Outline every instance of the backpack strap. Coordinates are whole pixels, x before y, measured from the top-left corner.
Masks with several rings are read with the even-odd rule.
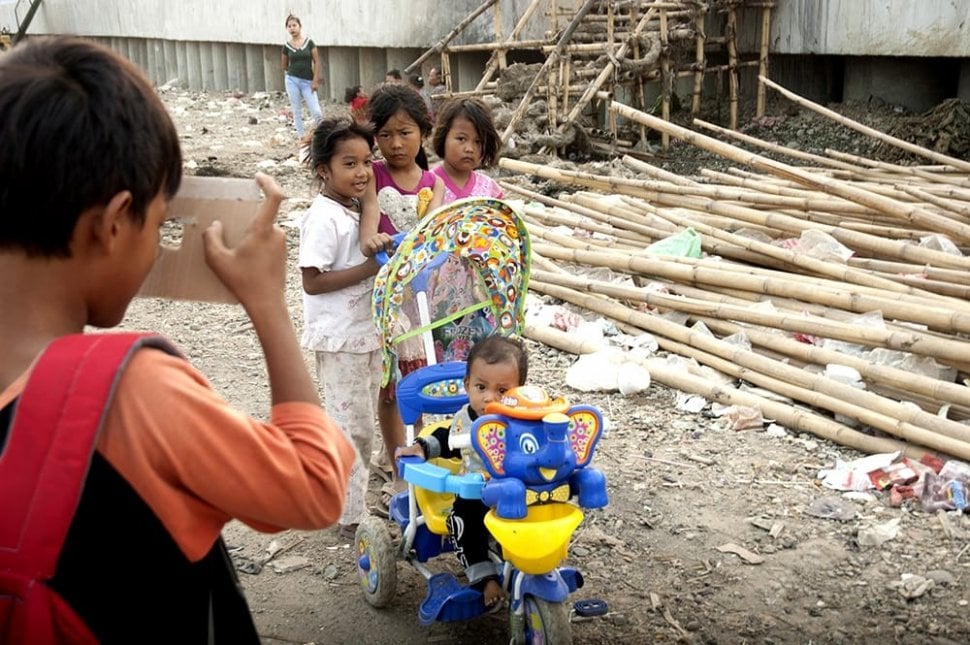
[[[0,455],[0,495],[4,508],[0,525],[0,569],[16,572],[30,578],[45,580],[53,577],[64,541],[78,505],[100,429],[106,417],[115,388],[125,365],[138,348],[149,345],[179,356],[178,351],[162,338],[142,333],[108,333],[104,334],[76,334],[58,338],[49,345],[38,360],[16,405],[5,449]]]

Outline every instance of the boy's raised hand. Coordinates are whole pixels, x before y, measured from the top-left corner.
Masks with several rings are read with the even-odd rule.
[[[221,222],[215,221],[203,233],[206,262],[217,276],[245,307],[267,300],[275,302],[281,298],[285,282],[287,250],[285,234],[275,223],[281,202],[286,198],[276,180],[264,173],[257,173],[255,179],[264,194],[264,199],[255,215],[249,224],[240,243],[232,248],[226,246]]]

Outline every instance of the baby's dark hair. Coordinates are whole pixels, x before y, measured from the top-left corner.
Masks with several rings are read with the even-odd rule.
[[[445,144],[448,132],[456,118],[463,117],[472,123],[480,141],[482,153],[482,166],[487,167],[493,165],[497,159],[500,147],[500,136],[495,127],[491,109],[482,100],[475,98],[461,98],[447,101],[438,111],[436,124],[432,143],[436,154],[443,159],[445,155]]]
[[[33,38],[0,56],[0,180],[0,249],[19,249],[31,256],[69,257],[71,239],[80,216],[86,209],[107,204],[118,193],[130,190],[132,220],[143,226],[148,206],[161,192],[169,199],[178,191],[182,175],[182,157],[176,127],[150,83],[136,65],[105,47],[74,37]]]
[[[506,362],[513,362],[517,365],[519,376],[519,385],[525,385],[528,373],[528,356],[523,343],[516,338],[497,335],[491,335],[480,341],[473,346],[466,359],[466,378],[470,377],[473,364],[475,360],[481,360],[490,365]]]
[[[344,102],[349,104],[356,97],[360,90],[362,86],[360,85],[356,85],[354,86],[348,87],[345,89]]]
[[[384,83],[375,90],[368,103],[368,113],[375,133],[379,132],[396,113],[402,110],[417,124],[423,139],[431,134],[433,128],[427,106],[421,95],[413,88],[404,84]],[[429,170],[427,155],[422,145],[415,160],[422,169]]]
[[[409,76],[408,80],[412,87],[419,89],[423,88],[424,84],[424,80],[422,76],[415,74]]]
[[[317,170],[320,166],[328,164],[336,153],[337,146],[340,142],[357,137],[365,140],[371,150],[374,146],[374,137],[370,128],[344,117],[328,118],[320,121],[313,130],[307,162],[312,169]]]

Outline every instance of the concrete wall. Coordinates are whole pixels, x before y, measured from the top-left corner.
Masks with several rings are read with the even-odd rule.
[[[865,56],[951,57],[970,57],[970,0],[779,0],[773,14],[771,53]]]
[[[324,66],[324,84],[321,95],[332,100],[342,100],[345,88],[359,83],[370,89],[382,80],[387,69],[407,67],[479,5],[481,0],[362,0],[319,2],[300,0],[237,3],[233,0],[170,0],[166,2],[131,2],[127,0],[44,0],[30,25],[28,35],[75,34],[92,38],[116,49],[144,68],[155,83],[173,82],[192,89],[258,91],[284,89],[279,50],[287,36],[284,23],[289,10],[301,18],[305,33],[318,45]],[[471,23],[457,43],[492,41],[495,33],[492,11],[488,11]],[[502,31],[508,35],[529,0],[501,0]],[[15,4],[0,4],[0,25],[16,31]],[[469,70],[463,75],[472,86],[478,81]],[[423,72],[438,61],[432,57],[424,66]]]

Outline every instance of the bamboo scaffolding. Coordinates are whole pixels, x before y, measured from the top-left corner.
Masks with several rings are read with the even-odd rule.
[[[762,10],[761,38],[761,42],[759,54],[759,78],[767,78],[768,74],[768,58],[770,39],[770,26],[771,4],[766,4]],[[766,91],[765,84],[759,80],[756,102],[756,118],[761,118],[765,115]]]
[[[543,0],[533,0],[519,19],[509,36],[503,44],[508,45],[515,42],[527,25],[533,14]],[[475,89],[477,91],[481,91],[491,80],[499,65],[497,54],[493,51],[486,65],[486,67],[481,79]]]
[[[730,128],[735,131],[738,127],[738,96],[739,92],[738,59],[736,36],[737,28],[737,18],[735,8],[733,4],[729,6],[726,32],[729,67],[728,73],[729,81],[729,102]]]
[[[597,0],[585,0],[584,4],[576,13],[557,43],[556,48],[548,56],[527,90],[520,103],[514,112],[502,136],[502,143],[507,143],[518,122],[524,115],[535,93],[540,79],[546,78],[549,70],[558,60],[562,50],[568,43],[573,32],[578,26],[583,18],[592,8]]]

